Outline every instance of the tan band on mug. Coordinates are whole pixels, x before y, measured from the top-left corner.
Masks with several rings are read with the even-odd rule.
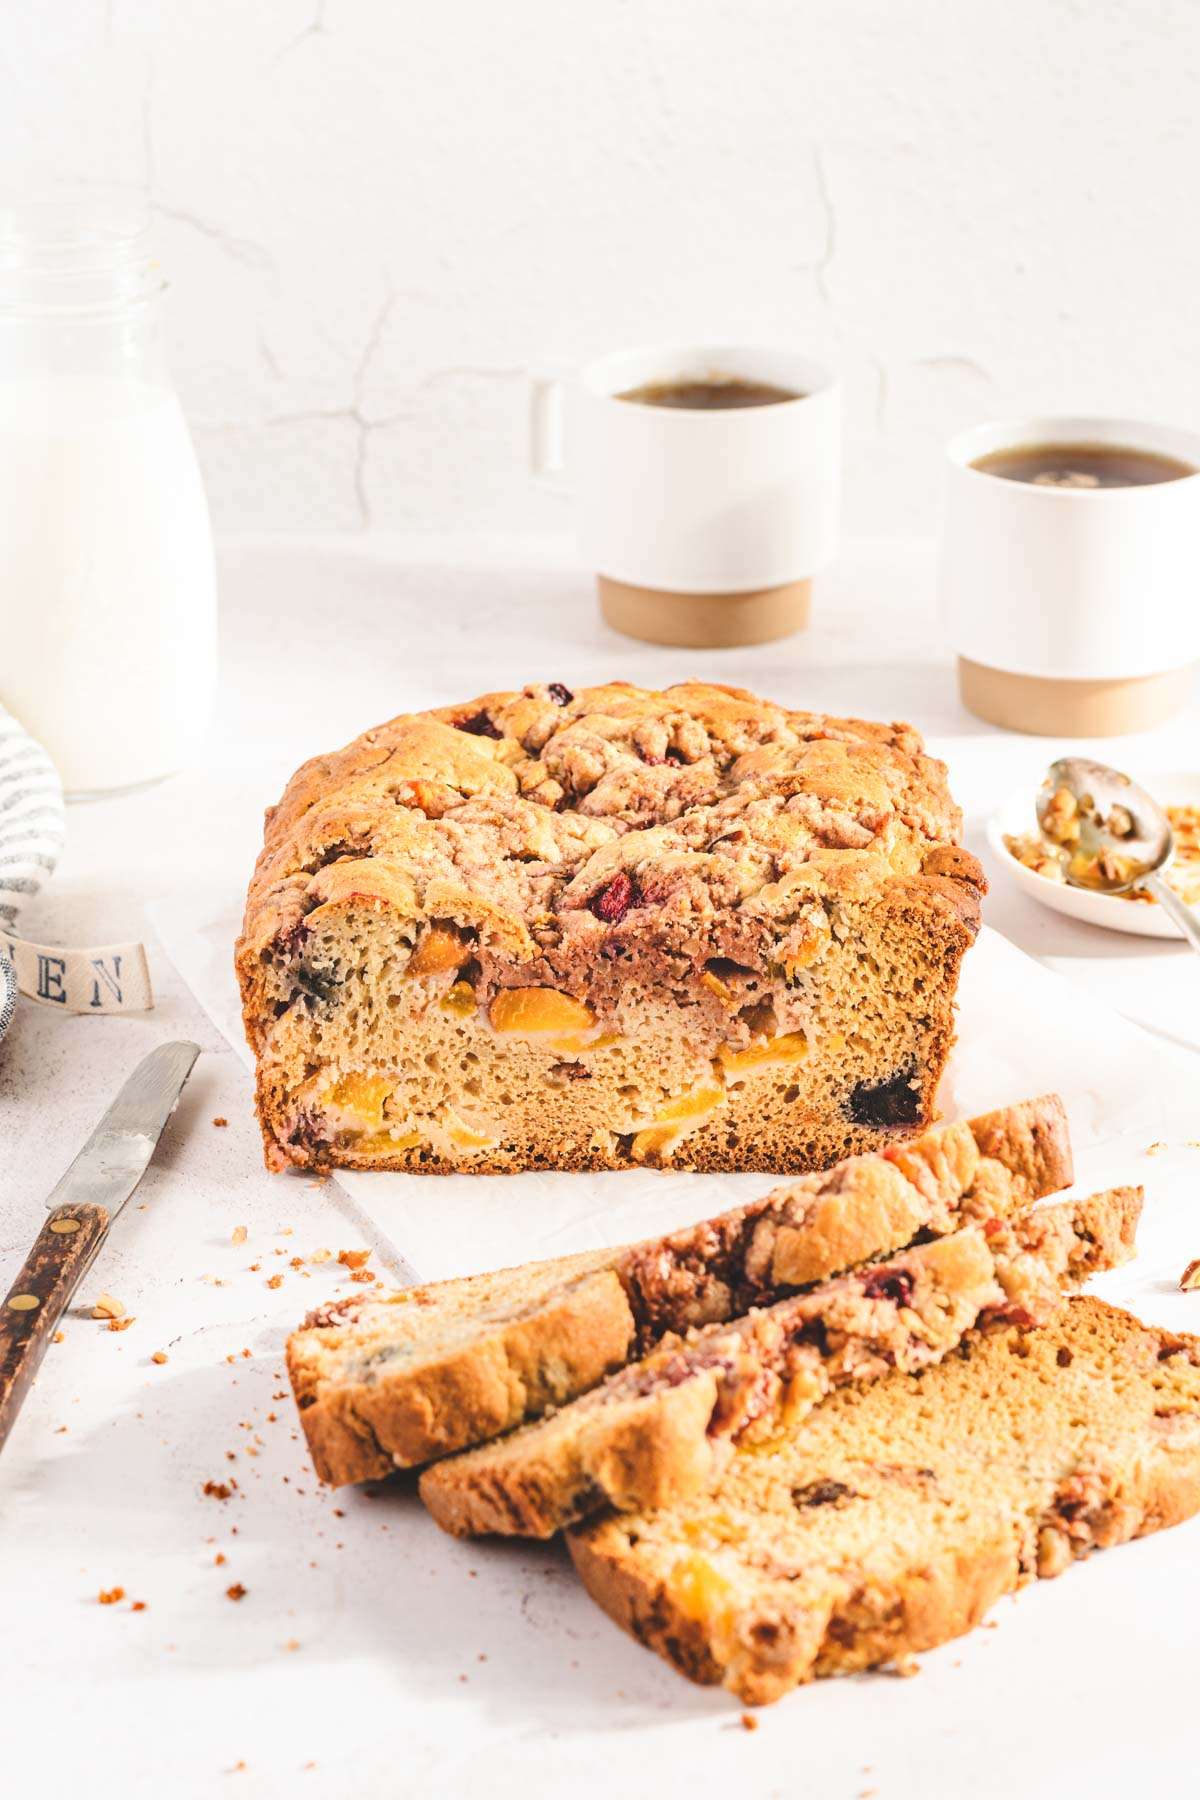
[[[152,1010],[154,1000],[145,949],[140,943],[77,950],[39,945],[0,931],[0,952],[14,964],[20,992],[32,1001],[71,1014],[101,1014]]]

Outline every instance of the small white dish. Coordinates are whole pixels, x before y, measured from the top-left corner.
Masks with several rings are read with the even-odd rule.
[[[1141,936],[1182,941],[1181,933],[1157,902],[1134,901],[1052,881],[1026,867],[1006,848],[1005,836],[1027,836],[1038,832],[1034,789],[1025,787],[1013,793],[988,821],[986,834],[989,846],[1016,884],[1034,899],[1060,913],[1089,924]],[[1144,774],[1138,770],[1134,778],[1163,806],[1200,805],[1200,772],[1165,772]]]

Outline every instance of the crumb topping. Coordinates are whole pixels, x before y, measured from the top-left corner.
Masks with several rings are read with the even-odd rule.
[[[716,915],[729,912],[760,928],[815,913],[828,893],[920,872],[930,848],[955,844],[962,820],[945,786],[943,765],[927,756],[914,729],[786,710],[737,689],[688,682],[657,693],[619,682],[573,693],[557,683],[495,694],[435,712],[399,717],[300,769],[272,815],[251,893],[244,946],[298,956],[317,908],[351,899],[394,904],[409,916],[452,919],[521,961],[561,946],[585,952],[612,932],[654,933],[685,941]]]

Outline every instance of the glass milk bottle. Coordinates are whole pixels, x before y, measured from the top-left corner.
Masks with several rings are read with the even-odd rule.
[[[162,309],[164,282],[151,257],[144,208],[86,197],[0,212],[0,699],[55,760],[68,794],[95,794],[139,786],[177,771],[193,756],[210,714],[216,683],[216,598],[212,540],[206,502],[192,443],[164,362]]]

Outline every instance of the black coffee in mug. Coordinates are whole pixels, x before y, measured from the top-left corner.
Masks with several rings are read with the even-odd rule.
[[[1013,446],[990,452],[971,463],[971,468],[1009,481],[1065,489],[1109,489],[1152,485],[1179,480],[1198,472],[1190,463],[1167,455],[1121,444],[1064,442]]]
[[[671,409],[709,411],[742,409],[777,404],[805,397],[801,393],[772,384],[731,376],[712,376],[703,378],[677,378],[650,382],[620,393],[616,398],[633,403]]]

